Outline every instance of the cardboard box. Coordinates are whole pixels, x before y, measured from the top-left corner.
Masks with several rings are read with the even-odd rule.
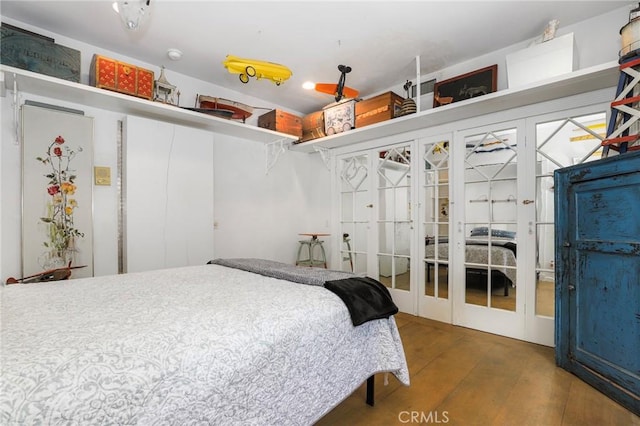
[[[302,138],[302,119],[296,115],[280,110],[275,109],[258,117],[258,126],[264,128],[280,132],[289,134],[298,138]]]
[[[577,53],[573,33],[567,34],[513,53],[506,56],[508,87],[511,88],[521,86],[556,76],[572,72],[577,69],[578,61]]]
[[[300,142],[304,142],[326,136],[325,132],[324,123],[324,111],[317,111],[307,115],[302,118],[302,137]]]
[[[392,119],[400,114],[401,109],[404,98],[393,92],[387,92],[380,95],[358,102],[355,108],[355,123],[357,128]]]
[[[356,101],[353,99],[347,99],[339,102],[330,104],[323,108],[324,116],[324,127],[326,136],[350,130],[355,127],[355,107]]]
[[[151,100],[153,96],[154,75],[153,71],[142,68],[99,55],[94,55],[92,59],[89,80],[90,85]]]
[[[1,63],[10,66],[79,83],[80,79],[81,56],[80,51],[64,46],[55,43],[53,39],[3,23],[0,28],[1,36],[0,41]]]

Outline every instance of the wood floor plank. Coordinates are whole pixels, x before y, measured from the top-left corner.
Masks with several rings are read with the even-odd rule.
[[[614,401],[606,397],[600,392],[588,384],[577,377],[572,375],[568,400],[566,405],[562,422],[562,426],[574,426],[589,424],[595,424],[603,426],[616,426],[620,425],[635,426],[640,425],[640,417],[636,416]]]
[[[416,424],[479,425],[517,425],[572,426],[611,425],[640,426],[640,418],[565,370],[555,367],[554,349],[405,314],[397,314],[396,319],[403,342],[411,376],[411,386],[407,387],[400,384],[394,377],[390,377],[388,386],[383,386],[383,374],[376,375],[376,402],[374,408],[364,404],[365,390],[364,385],[319,421],[316,425],[378,425],[382,426]]]
[[[536,426],[541,425],[559,425],[562,421],[564,409],[568,398],[571,379],[571,374],[561,369],[555,367],[552,348],[533,347],[529,357],[523,361],[522,373],[501,407],[497,417],[493,422],[494,425],[503,425],[512,424]]]

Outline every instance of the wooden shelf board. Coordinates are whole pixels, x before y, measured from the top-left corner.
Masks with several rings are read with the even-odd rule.
[[[370,140],[421,129],[486,114],[493,113],[597,90],[616,86],[619,75],[618,62],[610,62],[520,87],[507,89],[474,98],[427,110],[360,128],[346,132],[292,145],[291,150],[306,152],[314,152],[318,146],[329,149],[346,146]]]
[[[175,106],[152,101],[65,80],[4,65],[0,65],[0,71],[4,73],[5,87],[12,92],[15,79],[17,83],[18,92],[25,92],[73,103],[121,113],[135,115],[212,131],[218,133],[255,141],[266,143],[282,140],[294,142],[296,138],[290,135],[238,122],[180,108]]]

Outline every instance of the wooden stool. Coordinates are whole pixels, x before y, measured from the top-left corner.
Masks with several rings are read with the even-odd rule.
[[[326,254],[323,245],[323,241],[318,239],[318,236],[328,236],[331,234],[315,233],[300,233],[299,235],[312,237],[308,240],[300,240],[297,258],[296,265],[313,267],[317,265],[323,265],[324,268],[327,268]],[[308,250],[308,258],[301,258],[304,247]],[[320,258],[316,258],[314,255],[317,246],[319,249]]]

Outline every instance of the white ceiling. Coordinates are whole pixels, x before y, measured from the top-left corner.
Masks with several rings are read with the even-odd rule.
[[[133,32],[125,30],[109,1],[2,1],[0,5],[2,15],[68,37],[153,64],[262,99],[302,113],[314,112],[333,100],[331,96],[301,89],[303,81],[336,83],[339,77],[338,64],[350,65],[353,70],[347,77],[347,85],[359,90],[361,96],[366,97],[415,77],[415,56],[421,55],[421,74],[428,74],[495,50],[538,37],[551,19],[558,19],[562,27],[626,6],[633,7],[635,2],[623,1],[357,1],[189,1],[151,0],[150,15],[140,30]],[[288,66],[294,75],[280,87],[264,79],[243,85],[236,75],[229,74],[222,64],[227,54],[279,63]],[[177,48],[184,53],[182,61],[174,62],[165,56],[168,48]]]

